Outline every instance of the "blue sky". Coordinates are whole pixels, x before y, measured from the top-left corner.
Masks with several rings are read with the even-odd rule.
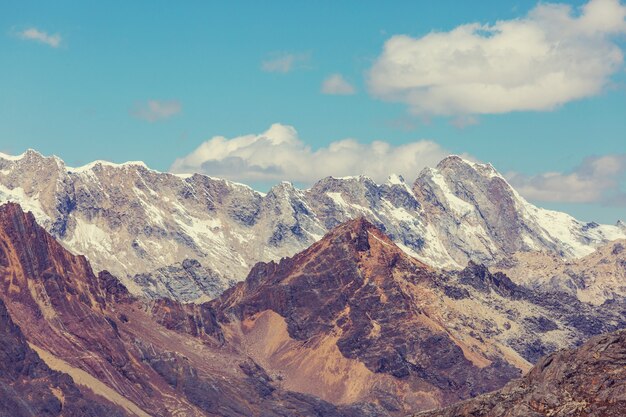
[[[265,2],[133,2],[7,1],[0,8],[0,151],[16,154],[28,148],[60,156],[70,165],[81,165],[97,158],[115,161],[142,160],[158,171],[184,167],[265,187],[281,177],[305,185],[315,174],[334,175],[345,173],[318,154],[315,161],[325,167],[296,173],[278,160],[274,169],[241,176],[241,172],[268,162],[258,156],[266,150],[258,140],[274,124],[293,126],[298,132],[286,131],[287,139],[270,138],[269,142],[290,141],[300,158],[350,137],[360,144],[352,153],[366,164],[371,142],[380,141],[395,147],[427,140],[435,144],[422,159],[423,147],[414,148],[419,161],[408,164],[403,173],[410,182],[417,176],[421,162],[432,165],[439,155],[449,151],[491,163],[523,190],[522,194],[542,206],[564,210],[583,219],[610,222],[626,217],[626,93],[623,60],[618,56],[608,63],[596,46],[624,51],[626,34],[618,21],[613,31],[581,40],[579,35],[558,35],[581,56],[577,61],[594,63],[582,69],[572,54],[549,61],[550,71],[562,64],[565,76],[583,75],[582,92],[563,95],[563,89],[576,90],[580,85],[565,81],[562,88],[546,87],[546,96],[555,93],[556,105],[538,103],[534,95],[522,109],[515,103],[498,107],[503,95],[483,100],[479,93],[471,101],[454,91],[437,102],[441,91],[457,88],[453,71],[448,74],[436,45],[419,42],[431,32],[445,34],[464,24],[529,21],[529,27],[544,27],[534,1],[400,1],[391,3],[376,1],[308,2],[281,1]],[[447,78],[436,81],[443,89],[408,99],[411,88],[392,89],[398,74],[382,56],[386,45],[397,35],[406,35],[410,46],[419,49],[421,60],[412,64],[412,83],[442,71]],[[196,148],[218,134],[230,140],[252,134],[255,156],[224,154],[222,160],[202,163],[208,156]],[[568,2],[572,20],[584,15],[583,2]],[[623,8],[616,0],[594,0],[598,8]],[[376,174],[392,171],[398,156],[381,159],[390,163],[377,169]],[[325,91],[343,94],[324,94],[323,82],[335,73],[342,77]],[[499,78],[498,67],[481,82],[486,85]],[[511,72],[529,85],[537,82]],[[528,42],[524,40],[509,49],[524,48]],[[368,169],[355,162],[348,169]],[[499,110],[483,105],[483,101],[494,103]],[[497,30],[479,41],[498,36]],[[373,76],[374,67],[386,69]],[[226,152],[221,148],[211,147],[212,152]],[[512,28],[513,35],[525,28]],[[431,74],[422,68],[433,66]]]

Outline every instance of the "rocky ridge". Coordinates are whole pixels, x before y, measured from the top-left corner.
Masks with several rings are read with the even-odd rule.
[[[435,168],[424,170],[411,187],[400,176],[393,176],[384,184],[377,184],[367,177],[324,178],[307,190],[299,190],[289,183],[278,184],[265,195],[243,185],[202,175],[175,175],[151,170],[141,163],[114,164],[98,161],[79,168],[68,167],[57,157],[45,157],[34,151],[27,151],[22,156],[0,156],[0,200],[17,202],[34,213],[38,221],[69,250],[86,255],[97,270],[108,269],[121,278],[132,293],[139,294],[145,291],[131,278],[140,273],[149,284],[149,296],[177,296],[159,272],[160,268],[180,268],[179,264],[187,259],[197,260],[204,268],[221,277],[223,287],[231,280],[242,280],[255,262],[281,259],[307,248],[338,224],[363,215],[384,232],[407,253],[432,266],[459,269],[469,261],[491,265],[517,252],[546,251],[566,260],[587,255],[606,242],[626,236],[624,227],[582,223],[565,214],[536,208],[520,197],[490,165],[481,165],[453,156],[446,158]],[[204,290],[199,281],[182,284],[185,299],[191,299]]]
[[[626,409],[626,331],[622,330],[617,332],[599,336],[592,339],[579,348],[571,350],[559,351],[541,359],[533,369],[521,379],[510,383],[500,390],[456,405],[446,409],[416,414],[414,417],[540,417],[548,416],[557,417],[614,417],[623,416]]]
[[[30,417],[35,415],[42,417],[97,417],[105,415],[112,417],[125,417],[130,415],[114,405],[104,398],[93,394],[88,390],[81,390],[68,375],[52,370],[28,344],[19,327],[14,324],[4,303],[0,299],[0,417]]]
[[[576,259],[563,259],[549,252],[522,252],[514,254],[511,258],[494,266],[495,269],[505,273],[518,283],[531,288],[538,288],[545,291],[569,293],[583,301],[598,305],[617,299],[626,297],[626,240],[620,239],[601,246],[594,252],[584,257]]]

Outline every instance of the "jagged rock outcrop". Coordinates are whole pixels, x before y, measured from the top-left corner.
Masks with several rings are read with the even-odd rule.
[[[197,260],[187,259],[182,262],[155,270],[149,273],[136,274],[131,280],[143,293],[147,298],[156,299],[168,298],[182,302],[196,302],[207,301],[216,297],[236,282],[225,279],[209,268],[203,267]]]
[[[556,352],[541,359],[529,373],[521,379],[512,382],[499,391],[464,402],[443,410],[437,410],[418,414],[414,417],[541,417],[545,416],[560,417],[613,417],[624,416],[626,408],[626,331],[623,330],[593,338],[577,349]]]
[[[298,190],[288,183],[277,184],[266,194],[257,192],[244,185],[200,175],[181,176],[153,171],[141,163],[114,164],[98,161],[79,168],[69,168],[57,157],[44,157],[32,150],[18,157],[0,156],[0,201],[16,201],[33,212],[40,223],[74,253],[85,254],[97,270],[108,269],[122,280],[132,293],[141,294],[144,289],[131,278],[137,274],[157,274],[146,280],[150,297],[181,297],[189,300],[202,290],[204,283],[185,273],[178,275],[179,280],[188,280],[177,287],[158,276],[161,268],[178,268],[185,259],[194,259],[223,278],[221,286],[229,286],[229,279],[242,280],[256,262],[275,260],[297,253],[321,238],[328,230],[345,221],[364,216],[389,236],[406,252],[432,266],[460,269],[470,260],[491,265],[519,251],[545,251],[567,259],[588,255],[598,246],[611,240],[626,237],[624,227],[582,223],[565,214],[534,207],[517,194],[491,166],[473,163],[454,156],[445,159],[435,168],[423,170],[411,188],[400,176],[393,176],[384,184],[377,184],[367,177],[324,178],[307,190]],[[210,285],[206,298],[217,287]]]

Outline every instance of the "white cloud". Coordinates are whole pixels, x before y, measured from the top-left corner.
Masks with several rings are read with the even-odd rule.
[[[371,93],[381,99],[406,103],[413,114],[442,115],[491,114],[528,110],[539,111],[550,110],[567,102],[600,94],[610,81],[610,76],[622,67],[623,55],[618,45],[612,41],[615,35],[626,33],[626,6],[621,5],[618,0],[591,0],[576,13],[569,5],[541,3],[523,18],[499,21],[492,25],[473,23],[462,25],[448,32],[432,32],[418,39],[403,35],[394,36],[386,42],[382,54],[377,58],[368,75],[368,85]]]
[[[274,123],[265,133],[241,136],[229,139],[221,136],[216,136],[203,143],[190,154],[175,161],[171,168],[171,172],[184,173],[198,172],[238,181],[253,182],[286,180],[310,184],[326,176],[344,176],[365,174],[380,182],[393,173],[401,174],[407,178],[416,178],[421,169],[427,166],[433,166],[450,153],[432,141],[424,140],[397,146],[383,141],[377,141],[367,144],[351,139],[338,140],[321,149],[313,150],[301,140],[293,127]]]
[[[274,53],[271,57],[261,63],[261,69],[266,72],[270,72],[287,73],[297,68],[303,67],[310,59],[310,54],[306,53],[297,54],[291,53]]]
[[[54,48],[58,48],[61,44],[63,38],[58,34],[49,34],[36,28],[32,27],[26,29],[22,31],[17,34],[20,38],[27,40],[31,40],[46,44],[47,45]]]
[[[626,200],[626,196],[620,188],[620,178],[626,171],[626,154],[616,154],[587,158],[571,172],[564,173],[556,172],[550,172],[532,176],[528,176],[517,173],[508,173],[507,177],[512,186],[528,199],[538,201],[578,203],[600,203],[610,205],[623,205]]]
[[[179,101],[173,100],[169,101],[149,100],[145,103],[139,104],[130,112],[135,117],[150,122],[154,122],[172,117],[182,111],[182,107]]]
[[[336,95],[351,95],[356,92],[354,86],[349,83],[341,74],[332,74],[323,81],[321,90],[323,94]]]

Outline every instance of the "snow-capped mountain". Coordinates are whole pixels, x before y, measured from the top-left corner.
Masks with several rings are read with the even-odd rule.
[[[367,177],[325,178],[303,191],[286,182],[276,185],[266,195],[241,184],[197,174],[184,176],[154,171],[137,161],[120,164],[98,161],[78,168],[67,167],[58,157],[45,157],[35,151],[30,150],[19,156],[0,155],[0,201],[15,201],[34,213],[38,221],[70,250],[87,256],[97,270],[106,269],[121,277],[133,292],[144,292],[132,275],[153,273],[151,289],[164,288],[162,269],[189,259],[196,259],[204,269],[227,280],[242,280],[255,262],[273,260],[292,255],[311,245],[337,224],[359,216],[365,216],[394,240],[405,252],[435,267],[462,268],[470,260],[491,265],[518,251],[547,251],[567,259],[586,255],[605,242],[626,237],[625,227],[581,222],[566,214],[537,208],[520,197],[493,167],[467,161],[457,156],[446,157],[436,168],[424,169],[412,186],[399,176],[391,176],[385,184],[377,184]],[[219,292],[219,285],[209,285],[215,292]]]
[[[427,168],[420,174],[413,187],[415,195],[422,205],[426,223],[432,226],[435,234],[449,255],[458,263],[464,264],[469,260],[491,264],[494,260],[516,252],[547,251],[565,259],[582,257],[591,253],[602,243],[621,238],[626,233],[620,222],[615,226],[581,222],[565,213],[538,208],[522,198],[490,164],[478,164],[452,156],[441,161],[436,168]]]

